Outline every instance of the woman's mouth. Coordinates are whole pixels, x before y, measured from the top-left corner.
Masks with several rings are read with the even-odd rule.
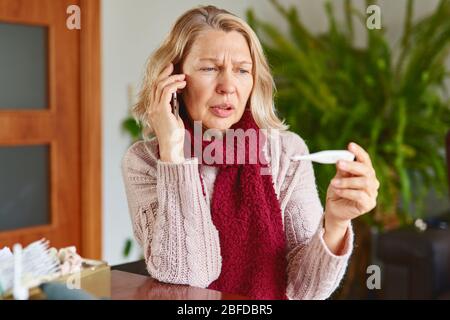
[[[225,118],[231,116],[234,111],[235,108],[234,105],[226,103],[223,104],[215,105],[211,107],[210,108],[211,112],[216,116],[221,118]]]

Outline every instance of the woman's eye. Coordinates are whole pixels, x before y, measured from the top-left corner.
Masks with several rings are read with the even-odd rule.
[[[211,72],[212,71],[216,71],[219,69],[215,67],[203,67],[205,68],[200,68],[201,71]],[[238,72],[242,74],[245,74],[250,73],[248,70],[240,68]]]

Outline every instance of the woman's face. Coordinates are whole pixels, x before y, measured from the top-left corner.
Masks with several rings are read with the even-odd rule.
[[[235,31],[227,32],[215,30],[210,30],[200,34],[196,39],[182,65],[182,71],[186,76],[187,85],[183,92],[182,96],[190,116],[195,121],[202,121],[202,125],[207,128],[223,130],[227,129],[240,120],[245,108],[253,86],[252,61],[249,48],[245,39],[241,34]]]

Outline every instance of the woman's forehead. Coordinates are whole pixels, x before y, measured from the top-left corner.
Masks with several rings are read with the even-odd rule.
[[[194,42],[189,53],[195,60],[200,61],[200,59],[206,60],[207,59],[212,60],[216,59],[219,60],[223,60],[225,56],[230,57],[235,63],[244,62],[252,62],[249,48],[246,40],[240,33],[233,31],[226,33],[224,31],[216,30],[212,30],[203,33],[198,36]]]
[[[198,57],[197,56],[196,61],[201,62],[206,62],[219,63],[223,62],[223,59],[214,57]],[[245,59],[233,59],[231,60],[232,64],[239,65],[250,65],[252,64],[251,59],[247,59],[247,58]]]

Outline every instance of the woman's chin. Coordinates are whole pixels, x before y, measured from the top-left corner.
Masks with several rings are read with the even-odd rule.
[[[230,118],[223,118],[213,117],[213,119],[211,119],[205,123],[204,124],[205,127],[210,129],[214,129],[218,130],[223,131],[230,128],[233,124],[234,123],[230,116]]]

